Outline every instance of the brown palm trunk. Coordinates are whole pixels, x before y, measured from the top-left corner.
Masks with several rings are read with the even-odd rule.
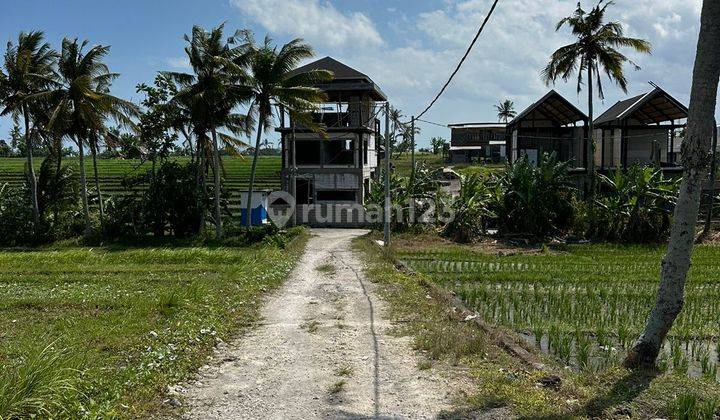
[[[594,129],[594,125],[593,116],[594,112],[593,101],[593,71],[592,73],[593,64],[592,57],[588,57],[588,62],[588,145],[588,149],[586,157],[587,161],[588,181],[588,193],[587,198],[589,214],[589,229],[594,232],[595,220],[594,208],[596,171],[594,159],[595,152]]]
[[[32,141],[30,126],[29,115],[27,108],[23,105],[23,111],[25,130],[25,141],[28,172],[28,177],[30,189],[33,217],[33,233],[36,233],[40,222],[39,205],[37,191],[37,180],[34,168],[34,163]]]
[[[84,148],[83,141],[80,137],[76,138],[76,142],[78,146],[79,152],[80,179],[81,187],[81,195],[85,225],[85,235],[89,236],[91,232],[91,226],[87,192],[87,184],[85,168],[84,161]]]
[[[263,123],[265,116],[265,112],[261,111],[259,116],[259,120],[256,140],[250,177],[247,200],[246,209],[246,227],[249,229],[252,225],[251,219],[252,203],[252,195],[253,195],[256,170],[259,153],[259,149],[260,141],[262,134]]]
[[[648,318],[644,331],[628,354],[624,362],[626,367],[648,366],[654,364],[666,336],[684,305],[684,293],[687,273],[690,266],[695,232],[698,216],[702,183],[706,176],[710,158],[709,154],[720,73],[720,2],[715,0],[705,0],[702,5],[701,26],[697,48],[688,117],[687,137],[683,146],[682,162],[683,166],[683,176],[667,253],[663,258],[661,277],[656,304]]]
[[[211,131],[213,143],[213,159],[214,181],[214,213],[216,229],[216,239],[221,239],[223,235],[221,215],[220,196],[220,188],[219,153],[216,129],[213,127]]]
[[[94,141],[90,146],[92,161],[93,165],[94,179],[99,208],[99,212],[101,231],[105,232],[104,231],[104,209],[103,198],[100,185],[99,178],[98,166],[97,161],[97,145]]]
[[[199,213],[199,220],[198,233],[202,233],[205,225],[205,218],[204,187],[204,176],[203,176],[205,168],[204,155],[201,151],[201,139],[199,135],[196,144],[197,149],[196,168],[196,184],[197,202]]]

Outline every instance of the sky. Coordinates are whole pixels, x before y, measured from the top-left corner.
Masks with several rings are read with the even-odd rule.
[[[391,103],[407,116],[419,113],[437,93],[463,54],[489,9],[493,0],[127,0],[0,0],[0,51],[4,52],[4,42],[16,39],[19,31],[42,30],[51,44],[58,48],[63,37],[76,37],[112,47],[107,62],[112,71],[122,74],[112,87],[112,94],[138,102],[142,99],[135,91],[136,84],[152,81],[158,70],[188,71],[183,35],[190,32],[193,24],[209,28],[224,22],[228,30],[251,29],[259,39],[269,34],[279,45],[297,37],[303,38],[315,48],[317,57],[331,56],[370,76],[388,96]],[[578,94],[575,80],[549,87],[541,81],[540,72],[554,50],[573,41],[567,30],[554,31],[556,22],[574,11],[577,0],[500,0],[496,10],[470,56],[449,88],[424,119],[442,124],[497,121],[495,104],[504,99],[513,100],[518,113],[553,87],[582,110],[588,109],[586,92]],[[642,55],[628,51],[629,56],[641,69],[625,68],[630,82],[628,95],[605,79],[605,101],[596,100],[595,109],[601,113],[617,101],[650,90],[649,81],[653,81],[685,104],[689,102],[689,91],[700,17],[701,0],[617,0],[608,10],[607,19],[621,21],[627,35],[648,40],[653,44],[653,55]],[[427,146],[432,136],[450,137],[449,128],[421,123],[422,134],[418,138],[419,147]],[[6,139],[12,124],[7,119],[0,119],[0,139]],[[589,8],[595,3],[583,0],[583,5]]]

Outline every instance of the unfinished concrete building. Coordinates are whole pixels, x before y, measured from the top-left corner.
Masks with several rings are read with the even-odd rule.
[[[277,131],[281,133],[283,190],[293,195],[296,201],[296,222],[313,226],[357,226],[364,225],[365,220],[362,208],[376,174],[379,155],[382,151],[377,140],[380,136],[380,121],[378,117],[387,98],[378,86],[366,75],[330,57],[326,57],[296,69],[295,74],[318,69],[331,71],[334,75],[333,80],[316,86],[327,92],[328,102],[320,105],[312,115],[313,121],[324,128],[325,133],[320,133],[293,120],[287,111],[281,112],[281,121]]]

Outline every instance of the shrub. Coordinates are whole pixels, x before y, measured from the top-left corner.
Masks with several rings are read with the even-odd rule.
[[[29,195],[25,187],[19,188],[14,188],[4,184],[0,186],[0,229],[0,243],[4,246],[16,246],[33,242],[34,238],[32,234],[33,219]]]
[[[37,188],[40,222],[38,226],[34,226],[29,185],[27,181],[19,187],[11,187],[6,184],[0,186],[0,245],[8,246],[34,245],[68,238],[79,235],[82,231],[82,225],[78,183],[71,168],[67,166],[58,166],[56,161],[52,156],[48,156],[42,161],[37,178]]]
[[[404,231],[430,223],[424,220],[420,217],[432,208],[433,203],[438,201],[440,192],[438,180],[438,171],[431,169],[421,162],[416,165],[415,176],[401,177],[392,172],[390,179],[391,201],[391,225],[393,230]],[[371,189],[367,203],[382,208],[380,222],[377,227],[381,229],[383,217],[385,197],[384,173],[380,177],[381,181],[372,184]]]
[[[160,167],[151,179],[150,184],[145,194],[143,210],[145,223],[157,236],[162,236],[166,228],[170,230],[170,234],[176,237],[186,237],[198,232],[201,210],[199,195],[195,182],[195,165],[189,164],[182,165],[176,162],[167,161],[162,163]]]
[[[584,222],[589,228],[589,236],[604,240],[630,242],[655,242],[665,239],[669,233],[673,209],[677,198],[678,182],[665,178],[660,169],[648,167],[633,166],[626,171],[617,171],[609,176],[599,175],[601,190],[596,199],[592,214],[586,209],[585,218],[594,217],[594,221]]]
[[[510,166],[497,180],[501,193],[496,208],[498,226],[502,234],[520,234],[544,237],[566,231],[574,223],[572,200],[575,189],[568,173],[569,163],[559,162],[555,154],[541,156],[540,161],[535,167],[526,155]]]
[[[497,189],[478,174],[461,177],[461,187],[459,196],[451,203],[454,217],[445,227],[443,233],[456,242],[467,243],[475,241],[478,237],[485,233],[488,219],[496,216],[492,210],[493,203],[497,201]]]
[[[54,155],[49,155],[42,162],[38,173],[37,184],[38,202],[42,224],[37,233],[43,241],[47,242],[59,240],[81,235],[84,229],[82,217],[82,209],[80,199],[80,189],[79,182],[74,169],[69,166],[61,166]]]
[[[198,233],[202,210],[205,205],[206,196],[196,188],[195,174],[196,169],[195,165],[166,161],[155,172],[149,171],[142,176],[124,180],[124,188],[132,190],[137,185],[148,182],[148,188],[141,194],[133,194],[109,199],[106,208],[107,218],[106,225],[106,234],[112,238],[140,237],[151,233],[159,237],[168,234],[175,237],[187,237]]]

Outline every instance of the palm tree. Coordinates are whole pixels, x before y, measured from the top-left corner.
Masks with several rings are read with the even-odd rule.
[[[604,92],[600,75],[602,71],[626,93],[628,83],[623,70],[624,63],[631,63],[636,69],[640,69],[634,62],[620,52],[617,48],[626,47],[641,53],[651,53],[651,45],[645,40],[625,37],[621,22],[605,22],[605,11],[614,2],[601,0],[590,12],[586,12],[579,3],[573,15],[560,20],[556,26],[556,32],[567,24],[577,40],[573,43],[560,48],[552,54],[550,61],[541,73],[544,80],[548,85],[560,79],[567,82],[577,71],[577,92],[581,92],[583,83],[587,85],[588,99],[589,143],[587,161],[589,166],[590,188],[589,200],[594,193],[595,173],[594,155],[596,147],[593,130],[593,82],[595,81],[600,99],[604,99]],[[587,77],[586,84],[583,77]]]
[[[93,156],[96,186],[102,212],[102,200],[97,172],[95,139],[108,131],[105,124],[108,118],[114,119],[119,124],[132,127],[136,126],[130,118],[140,115],[137,105],[109,94],[109,86],[120,74],[110,72],[103,60],[109,52],[110,46],[97,45],[84,52],[85,48],[88,44],[87,40],[79,44],[77,39],[64,38],[58,66],[60,79],[58,87],[38,95],[39,99],[58,101],[48,124],[51,129],[59,124],[65,124],[68,136],[76,143],[79,153],[79,159],[82,202],[87,235],[91,232],[87,190],[87,184],[84,161],[84,146],[89,144]]]
[[[683,143],[682,163],[683,167],[683,175],[678,199],[674,212],[674,221],[668,246],[668,250],[663,259],[661,277],[655,306],[647,319],[644,331],[626,357],[624,364],[631,368],[640,366],[653,365],[662,347],[662,343],[684,305],[686,277],[690,266],[702,188],[711,158],[710,150],[720,73],[720,45],[717,41],[720,36],[720,1],[704,1],[701,16],[701,25],[694,68],[688,116],[687,138]]]
[[[274,114],[272,105],[278,105],[288,110],[292,120],[321,132],[317,125],[313,123],[310,112],[317,108],[317,104],[327,100],[326,94],[315,86],[319,83],[331,80],[333,76],[331,72],[323,70],[313,70],[296,74],[292,72],[302,60],[315,56],[312,47],[299,39],[295,39],[286,44],[278,51],[270,38],[266,36],[262,45],[256,45],[250,33],[246,33],[247,44],[252,46],[248,64],[250,69],[247,85],[251,92],[249,114],[258,121],[246,210],[246,225],[249,229],[251,225],[252,196],[263,129],[271,129]]]
[[[4,59],[5,73],[0,79],[4,93],[0,115],[11,115],[23,118],[28,177],[31,196],[34,225],[33,230],[37,229],[40,219],[37,191],[37,180],[34,168],[33,149],[34,135],[36,131],[36,123],[33,117],[34,105],[31,99],[33,95],[45,89],[52,84],[54,75],[54,66],[57,59],[57,54],[48,43],[43,42],[44,36],[43,32],[36,31],[27,33],[21,32],[18,37],[17,44],[8,43]]]
[[[207,31],[198,26],[193,27],[191,36],[185,35],[184,39],[189,45],[185,47],[194,74],[168,72],[163,73],[180,86],[179,90],[173,101],[180,107],[189,107],[200,163],[203,173],[205,164],[205,154],[211,149],[214,176],[214,214],[217,239],[222,237],[220,164],[219,139],[227,145],[245,146],[244,143],[229,135],[217,131],[221,128],[225,128],[234,134],[247,134],[248,117],[232,112],[240,105],[248,102],[250,94],[244,82],[247,78],[244,71],[245,64],[237,65],[235,61],[245,63],[249,47],[245,44],[235,45],[240,32],[226,39],[223,38],[224,24]],[[208,145],[207,132],[211,134],[212,146]]]
[[[508,99],[507,99],[494,106],[497,112],[498,120],[506,123],[510,120],[514,118],[517,114],[514,108],[514,102]]]

